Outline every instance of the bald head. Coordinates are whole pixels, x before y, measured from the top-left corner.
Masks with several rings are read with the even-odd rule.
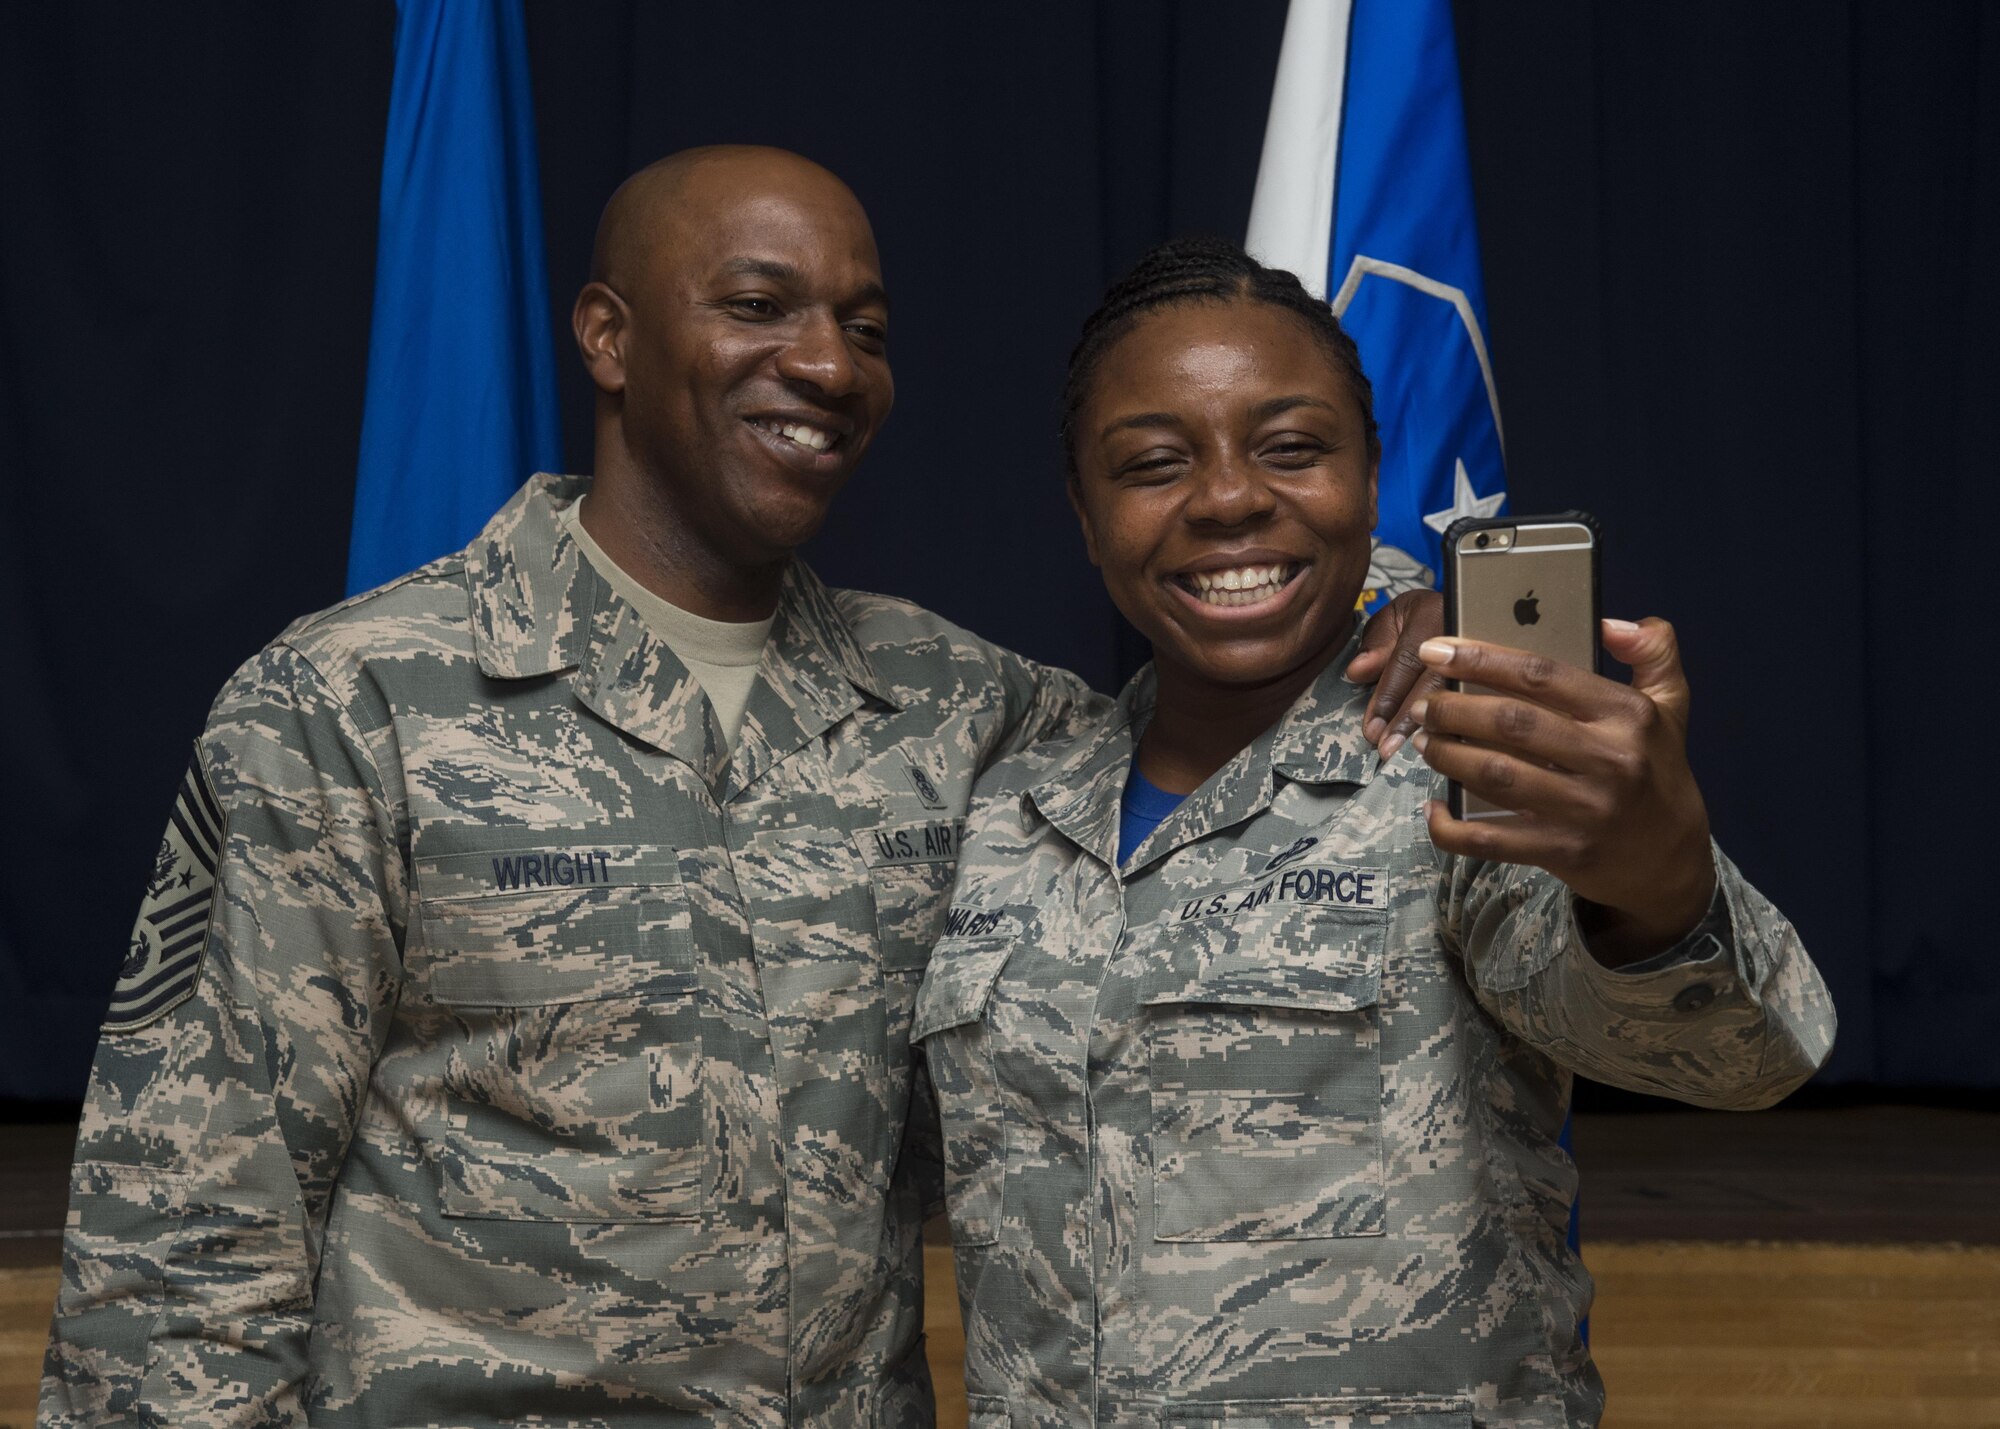
[[[788,150],[756,145],[710,145],[683,150],[656,161],[628,177],[613,194],[601,216],[593,249],[590,280],[629,293],[650,264],[657,245],[670,239],[687,224],[710,221],[723,206],[759,193],[848,207],[867,224],[858,200],[843,182],[824,167]]]

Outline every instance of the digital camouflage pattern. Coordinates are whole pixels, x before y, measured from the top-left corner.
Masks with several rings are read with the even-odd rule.
[[[1382,768],[1361,732],[1368,691],[1342,681],[1343,654],[1288,713],[1160,824],[1121,873],[1115,867],[1120,798],[1153,691],[1145,671],[1101,729],[1013,757],[980,781],[951,911],[919,996],[915,1027],[939,1097],[975,1427],[1200,1424],[1297,1428],[1596,1425],[1604,1393],[1577,1331],[1591,1283],[1565,1239],[1576,1174],[1558,1143],[1574,1073],[1711,1107],[1764,1107],[1800,1084],[1829,1054],[1835,1019],[1826,990],[1789,924],[1717,854],[1720,888],[1707,918],[1679,946],[1633,970],[1607,971],[1581,945],[1567,888],[1538,869],[1445,856],[1429,844],[1423,806],[1443,782],[1407,751]]]
[[[224,832],[194,996],[101,1040],[77,1151],[61,1294],[42,1387],[44,1425],[927,1425],[933,1413],[921,1342],[921,1217],[937,1198],[935,1149],[904,1133],[913,1080],[908,1032],[918,978],[946,906],[971,781],[989,762],[1103,707],[1075,679],[1024,662],[903,601],[826,589],[802,566],[792,571],[733,757],[685,669],[590,567],[556,520],[581,481],[534,480],[465,551],[294,627],[241,668],[219,697],[195,754]]]

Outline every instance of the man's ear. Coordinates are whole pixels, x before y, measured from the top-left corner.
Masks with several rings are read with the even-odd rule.
[[[1088,558],[1093,566],[1102,566],[1092,525],[1082,501],[1078,479],[1072,475],[1066,483],[1066,490],[1069,501],[1078,519]]]
[[[621,394],[625,386],[624,348],[628,333],[629,312],[623,300],[603,282],[590,282],[579,292],[572,313],[573,332],[586,370],[599,390],[612,395]]]

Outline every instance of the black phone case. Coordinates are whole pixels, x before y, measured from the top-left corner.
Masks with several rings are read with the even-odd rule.
[[[1595,516],[1577,509],[1554,513],[1484,518],[1462,517],[1451,524],[1444,533],[1441,544],[1442,588],[1446,636],[1460,635],[1456,585],[1456,550],[1460,540],[1481,530],[1556,522],[1572,522],[1586,527],[1592,534],[1591,576],[1592,630],[1601,630],[1601,609],[1602,595],[1601,564],[1603,545],[1602,527]],[[1463,789],[1455,779],[1448,782],[1448,810],[1455,819],[1465,818]],[[1594,643],[1591,673],[1601,673],[1601,648]],[[1447,682],[1450,689],[1459,691],[1462,682],[1454,679]]]

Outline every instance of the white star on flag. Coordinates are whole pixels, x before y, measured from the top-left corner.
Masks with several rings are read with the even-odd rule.
[[[1455,520],[1468,516],[1484,518],[1496,515],[1506,498],[1504,489],[1484,498],[1475,495],[1463,459],[1456,462],[1453,503],[1449,509],[1423,516],[1422,520],[1427,527],[1442,534]]]

